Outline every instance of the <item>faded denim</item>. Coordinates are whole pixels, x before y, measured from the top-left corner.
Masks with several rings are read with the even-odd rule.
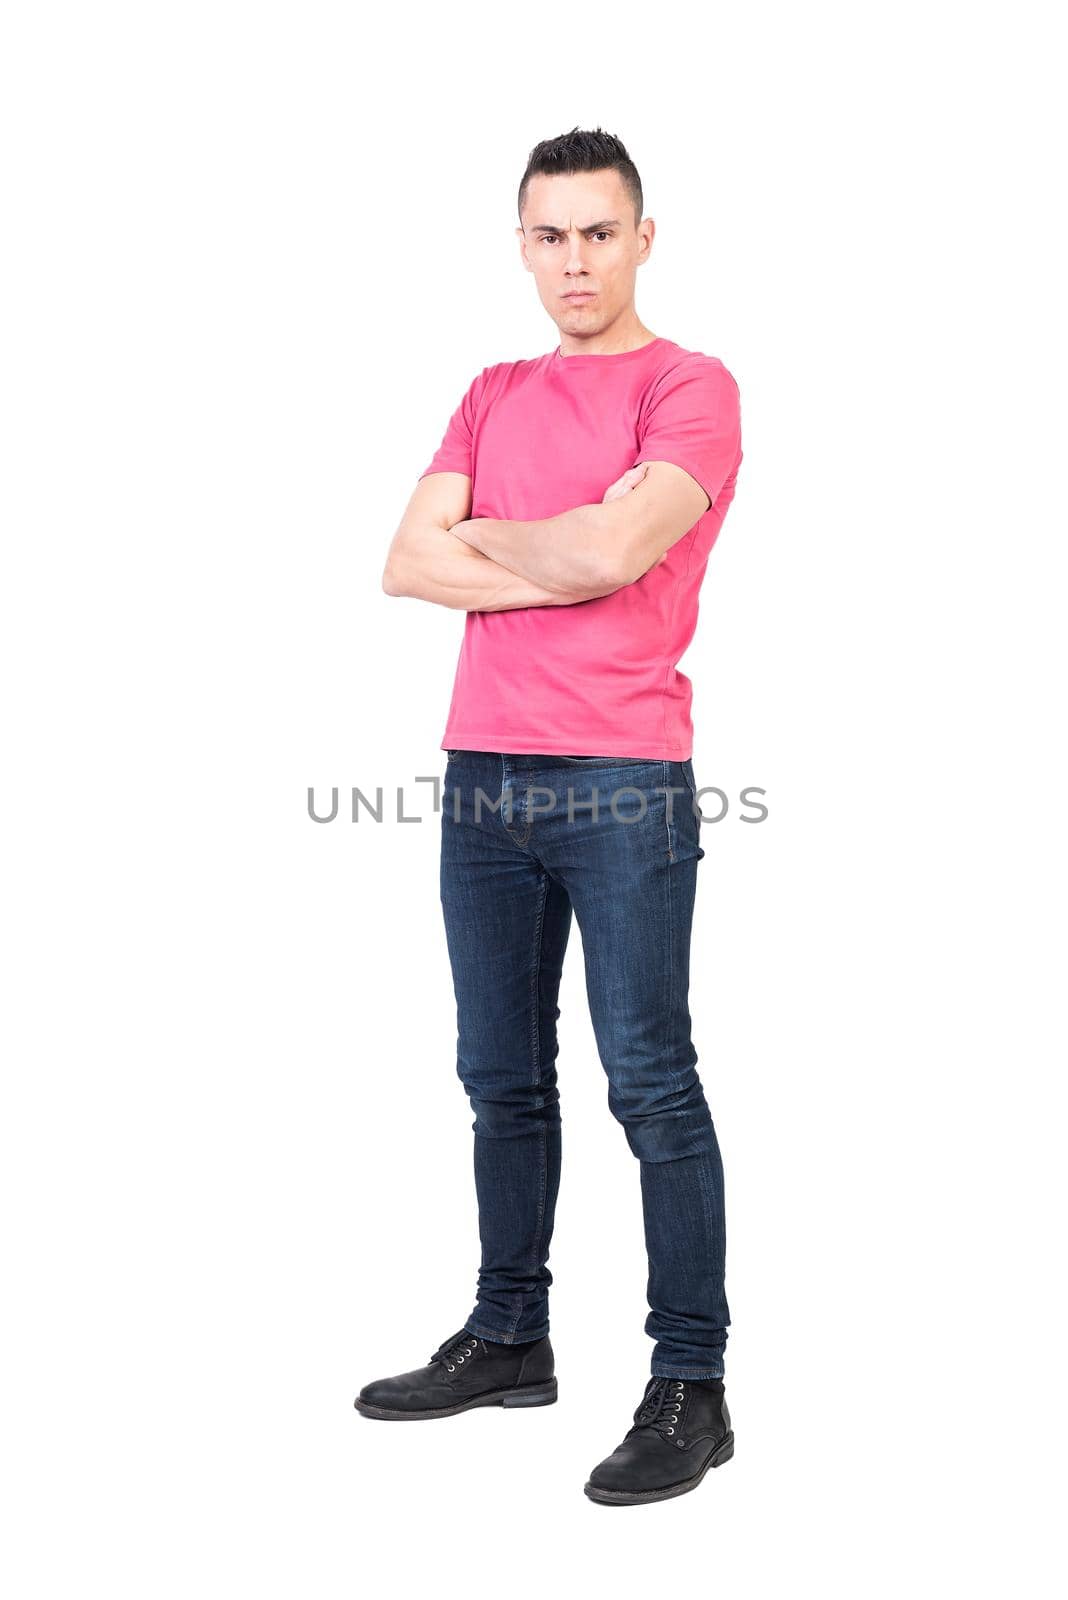
[[[532,1340],[549,1332],[549,1253],[561,1172],[561,1120],[557,1070],[558,991],[573,911],[579,923],[592,1025],[608,1084],[608,1103],[639,1163],[648,1267],[646,1332],[653,1340],[652,1375],[696,1379],[723,1377],[729,1313],[724,1284],[725,1234],[723,1171],[716,1133],[697,1070],[688,1002],[690,943],[701,831],[692,761],[509,754],[450,750],[442,791],[440,889],[457,1006],[457,1071],[474,1112],[474,1165],[481,1247],[477,1300],[466,1330],[504,1344]]]

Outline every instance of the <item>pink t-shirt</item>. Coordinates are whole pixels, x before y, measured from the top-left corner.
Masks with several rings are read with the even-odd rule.
[[[579,505],[600,503],[608,486],[639,461],[667,460],[685,469],[706,490],[711,506],[661,562],[636,581],[606,596],[567,605],[535,606],[496,612],[468,612],[442,748],[527,753],[612,755],[682,760],[692,757],[691,681],[676,666],[696,630],[699,591],[708,557],[734,493],[741,454],[739,388],[723,362],[659,337],[639,349],[617,354],[562,356],[558,348],[541,357],[487,367],[474,379],[449,422],[442,444],[421,476],[445,470],[472,477],[472,516],[521,521],[551,518]]]

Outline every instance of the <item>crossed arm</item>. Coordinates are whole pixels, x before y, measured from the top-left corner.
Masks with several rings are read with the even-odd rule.
[[[431,473],[419,481],[391,545],[382,579],[386,594],[419,598],[458,609],[492,611],[539,605],[566,605],[606,595],[632,582],[663,560],[671,546],[691,529],[709,507],[709,496],[687,472],[671,463],[653,461],[631,469],[607,489],[602,503],[579,506],[552,518],[525,522],[467,517],[471,506],[471,479],[454,472]]]

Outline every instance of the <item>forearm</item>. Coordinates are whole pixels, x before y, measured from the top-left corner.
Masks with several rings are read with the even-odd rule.
[[[489,558],[550,591],[564,593],[578,589],[601,594],[610,593],[624,584],[618,570],[626,510],[620,499],[609,503],[581,505],[546,520],[514,521],[489,518],[473,518],[456,525],[452,533]]]
[[[589,591],[551,589],[501,564],[441,527],[408,530],[392,551],[384,582],[387,594],[405,596],[465,611],[493,611],[535,606],[570,604],[593,597]]]

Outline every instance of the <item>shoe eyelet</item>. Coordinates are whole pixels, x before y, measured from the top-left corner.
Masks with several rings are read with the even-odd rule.
[[[673,1427],[669,1427],[667,1430],[668,1434],[674,1434],[674,1430],[675,1431]]]
[[[455,1367],[451,1365],[447,1365],[447,1369],[450,1373],[455,1371]]]
[[[681,1438],[677,1438],[676,1443],[677,1447],[681,1448],[685,1447],[685,1441]]]
[[[458,1358],[458,1364],[462,1364],[465,1360],[465,1356],[461,1355]]]

